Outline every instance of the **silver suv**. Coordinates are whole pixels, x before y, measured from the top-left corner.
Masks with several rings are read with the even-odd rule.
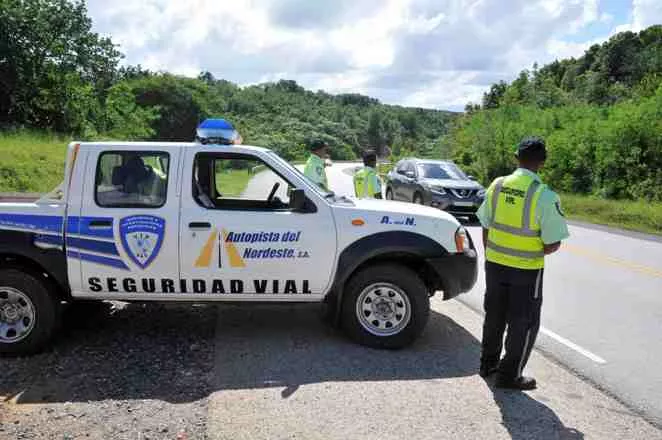
[[[450,161],[418,159],[413,158],[400,160],[387,175],[386,190],[386,198],[392,200],[407,201],[439,208],[457,216],[462,216],[475,219],[475,213],[485,197],[485,189],[471,176],[467,176],[457,165]]]

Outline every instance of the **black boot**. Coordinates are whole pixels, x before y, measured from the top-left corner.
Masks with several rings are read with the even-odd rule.
[[[499,375],[494,385],[498,388],[512,389],[519,390],[532,390],[537,387],[536,380],[530,377],[522,376],[515,378],[510,377],[506,377]]]

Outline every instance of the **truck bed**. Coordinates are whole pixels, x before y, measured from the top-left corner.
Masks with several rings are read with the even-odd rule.
[[[43,195],[39,193],[0,193],[0,203],[32,203],[39,199]]]

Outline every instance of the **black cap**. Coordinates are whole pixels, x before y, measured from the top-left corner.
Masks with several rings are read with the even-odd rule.
[[[369,150],[364,150],[362,154],[362,157],[364,161],[375,160],[377,159],[377,155],[376,151],[372,149],[367,149]]]
[[[309,149],[312,151],[317,151],[324,148],[328,147],[328,145],[325,141],[318,139],[317,139],[310,142]]]
[[[544,161],[547,155],[545,142],[541,137],[526,137],[519,143],[516,154],[519,159],[527,160]]]
[[[362,156],[363,162],[365,166],[367,166],[373,162],[377,162],[377,154],[375,150],[369,149],[363,151]]]

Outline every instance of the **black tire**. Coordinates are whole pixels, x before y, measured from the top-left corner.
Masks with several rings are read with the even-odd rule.
[[[424,203],[423,198],[421,194],[417,192],[417,193],[414,194],[413,199],[413,203],[423,205]]]
[[[391,188],[389,186],[386,190],[386,199],[389,200],[393,200],[393,193]]]
[[[2,288],[11,288],[27,297],[34,308],[34,324],[28,334],[23,338],[14,342],[5,342],[0,336],[0,354],[7,355],[27,355],[41,351],[51,340],[57,332],[60,322],[60,303],[52,286],[35,274],[16,268],[0,269],[0,301],[3,295]]]
[[[396,264],[385,263],[368,267],[359,271],[347,282],[343,298],[341,321],[342,327],[349,337],[360,344],[375,348],[396,349],[404,347],[412,343],[422,332],[428,320],[430,307],[429,296],[425,284],[415,273],[406,267]],[[369,331],[359,317],[357,302],[361,301],[361,295],[370,290],[372,286],[378,286],[383,284],[392,285],[398,288],[406,297],[410,309],[408,322],[396,334],[379,335]],[[388,287],[383,287],[386,292],[385,296],[391,294]],[[383,289],[380,287],[374,291]]]

